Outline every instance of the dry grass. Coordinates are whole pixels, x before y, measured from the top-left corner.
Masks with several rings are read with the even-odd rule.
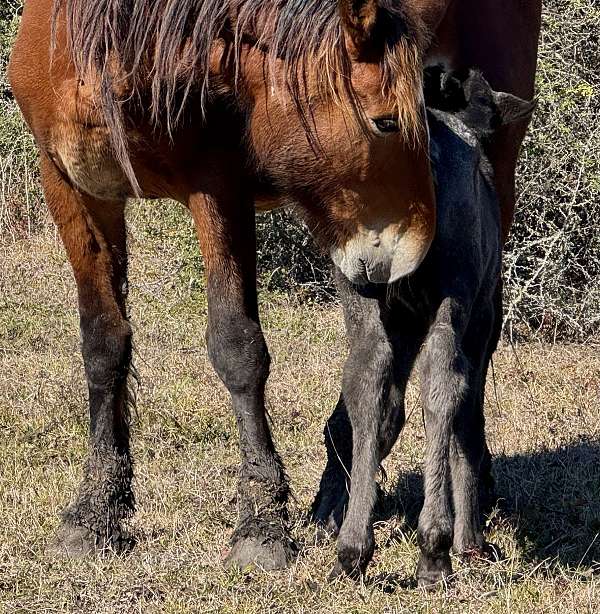
[[[226,571],[220,562],[235,520],[236,432],[225,392],[207,362],[204,345],[205,306],[201,281],[187,270],[174,238],[186,232],[187,223],[176,216],[167,223],[149,209],[135,209],[132,227],[132,303],[137,343],[137,365],[141,378],[135,434],[138,513],[131,525],[140,542],[129,556],[79,561],[53,561],[43,550],[57,524],[57,514],[77,487],[85,450],[87,427],[82,363],[79,354],[74,285],[61,248],[51,235],[0,245],[0,519],[0,610],[8,612],[397,612],[528,612],[598,612],[600,581],[594,561],[600,561],[600,359],[597,347],[530,345],[501,349],[495,360],[496,386],[488,389],[488,428],[502,503],[490,522],[489,537],[500,545],[507,559],[495,564],[455,564],[457,579],[446,591],[426,595],[410,585],[417,559],[414,525],[420,502],[423,433],[417,395],[413,386],[408,398],[409,423],[387,464],[386,500],[377,529],[378,549],[366,584],[325,581],[334,561],[334,544],[313,546],[313,532],[302,524],[324,463],[321,428],[337,396],[345,345],[341,318],[337,309],[293,304],[279,297],[263,297],[264,324],[275,362],[269,388],[269,403],[277,441],[291,477],[294,495],[291,510],[296,536],[306,543],[295,567],[280,573]],[[397,573],[398,583],[382,578]]]

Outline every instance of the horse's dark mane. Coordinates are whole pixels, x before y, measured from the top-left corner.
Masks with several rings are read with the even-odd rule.
[[[286,89],[309,131],[306,91],[308,83],[314,84],[350,112],[358,111],[350,79],[350,61],[344,42],[337,0],[54,0],[53,41],[59,19],[65,18],[68,46],[79,77],[98,84],[101,104],[112,138],[116,154],[135,190],[140,191],[128,156],[123,107],[124,99],[133,100],[142,95],[150,97],[153,123],[166,125],[169,131],[178,122],[191,90],[200,91],[204,102],[209,91],[210,68],[216,40],[222,39],[235,75],[242,75],[244,69],[239,60],[243,42],[251,41],[265,51],[265,76],[272,87]],[[382,91],[396,102],[401,125],[408,139],[420,133],[423,120],[421,113],[421,57],[425,37],[422,25],[398,0],[385,0],[382,7],[385,26],[382,36]]]

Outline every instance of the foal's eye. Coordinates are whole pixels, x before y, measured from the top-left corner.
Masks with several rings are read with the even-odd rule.
[[[398,120],[393,117],[383,117],[379,118],[372,119],[374,125],[379,133],[391,133],[399,131],[399,127]]]

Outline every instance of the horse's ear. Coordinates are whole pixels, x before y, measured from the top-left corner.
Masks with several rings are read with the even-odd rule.
[[[502,124],[509,124],[521,120],[530,119],[537,105],[536,101],[526,101],[509,93],[503,92],[493,92],[493,96]]]
[[[343,30],[346,36],[346,43],[350,54],[355,58],[359,58],[373,53],[377,46],[376,35],[379,7],[378,0],[338,0],[338,4],[341,20]]]

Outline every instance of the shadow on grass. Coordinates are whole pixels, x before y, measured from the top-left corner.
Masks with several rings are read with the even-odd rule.
[[[524,558],[537,562],[554,558],[562,567],[575,568],[581,566],[587,567],[600,563],[600,440],[583,438],[554,449],[543,449],[534,453],[495,456],[493,460],[493,472],[496,483],[497,509],[499,513],[492,515],[493,522],[513,526]],[[385,495],[378,506],[378,519],[388,519],[394,516],[403,516],[407,529],[416,529],[418,517],[423,501],[423,481],[421,473],[411,472],[402,475],[391,492]]]

